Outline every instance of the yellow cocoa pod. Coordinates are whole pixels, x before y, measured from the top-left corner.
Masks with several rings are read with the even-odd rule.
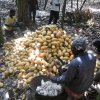
[[[58,41],[58,39],[56,38],[52,38],[52,41]]]
[[[11,68],[9,70],[10,75],[11,74],[15,71]]]
[[[35,64],[35,60],[33,58],[31,61],[31,65]]]
[[[68,45],[68,49],[71,49],[71,45]]]
[[[39,36],[37,37],[42,39],[43,37],[43,35],[37,35]]]
[[[63,52],[64,55],[66,53],[66,49],[63,49],[62,53]]]
[[[51,36],[52,32],[51,31],[47,31],[47,35],[50,36]]]
[[[67,57],[63,57],[64,60],[68,61],[70,58],[66,56]]]
[[[45,42],[44,41],[43,46],[47,46],[47,42]]]
[[[44,38],[46,37],[42,38],[44,42],[46,42],[46,38]]]
[[[55,65],[54,64],[53,60],[51,63],[51,66]]]
[[[54,34],[51,34],[51,38],[54,38],[55,37]]]
[[[6,76],[10,75],[9,74],[9,71],[5,71],[4,74]]]
[[[44,50],[48,48],[48,46],[41,46],[41,50]]]
[[[55,56],[58,54],[56,52],[52,54]]]
[[[63,35],[62,38],[66,39],[67,35]]]
[[[33,77],[28,77],[30,78],[26,79],[26,82],[28,85],[31,81]]]
[[[35,75],[37,72],[38,74],[38,70],[34,70]]]
[[[69,60],[72,60],[74,57],[75,56],[71,55]]]
[[[33,66],[32,66],[29,68],[33,71],[37,69],[37,67]]]
[[[60,56],[62,56],[62,51],[60,49],[58,52],[59,57]]]
[[[44,37],[48,40],[51,39],[51,36],[46,36]]]
[[[36,30],[36,34],[40,35],[41,33],[41,31],[40,30]]]
[[[2,79],[5,79],[6,77],[3,73],[2,75]]]
[[[70,54],[71,50],[72,49],[67,49],[67,53],[68,51]]]
[[[4,85],[1,81],[0,83],[0,87],[1,89]]]
[[[41,71],[38,73],[41,75],[43,75],[43,72]]]
[[[18,70],[16,69],[18,68],[14,66],[14,71]]]
[[[52,49],[55,49],[56,48],[55,45],[52,45]]]
[[[38,42],[43,43],[44,42],[43,39],[39,38],[37,40]]]
[[[48,45],[49,49],[52,45],[50,42]]]
[[[22,100],[25,100],[26,96],[24,93],[22,96]]]
[[[32,76],[33,74],[34,73],[30,73],[26,74],[26,79]]]
[[[30,66],[30,63],[28,62],[26,62],[25,66]]]
[[[48,54],[48,58],[51,58],[53,56],[50,54]]]
[[[48,66],[49,64],[44,60],[42,60],[42,64],[45,66]]]
[[[19,73],[17,77],[19,78],[17,79],[21,79],[23,74],[21,73],[23,72]]]
[[[26,70],[30,69],[28,68],[30,67],[25,65],[24,68]]]
[[[36,45],[34,43],[30,43],[29,46],[30,47],[34,47]],[[26,51],[30,53],[32,51]]]
[[[46,53],[40,53],[39,56],[40,58],[44,58],[46,55]]]
[[[24,66],[26,62],[20,62],[16,65],[19,66]]]
[[[18,66],[17,69],[20,70],[24,67],[21,66]]]
[[[27,71],[25,69],[21,69],[20,72],[25,73]]]
[[[51,43],[52,40],[45,40],[49,43]]]
[[[6,69],[5,67],[4,67],[0,69],[2,72],[7,70]]]
[[[63,56],[61,56],[60,59],[63,59]]]
[[[49,59],[49,63],[51,63],[54,59],[52,57]]]
[[[57,70],[56,66],[53,66],[53,72],[55,72],[56,74]]]
[[[44,69],[42,70],[43,74],[48,74],[48,70],[46,69]]]
[[[70,38],[69,40],[69,37],[66,37],[66,41],[69,42]]]
[[[67,57],[71,56],[70,55],[67,51],[64,55]]]
[[[42,69],[41,65],[38,65],[37,68],[40,72]]]
[[[25,43],[24,41],[24,46],[29,46],[29,42],[27,40]]]
[[[51,42],[52,45],[57,45],[59,43],[56,41]]]

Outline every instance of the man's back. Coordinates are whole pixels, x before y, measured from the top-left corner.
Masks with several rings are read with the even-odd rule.
[[[71,62],[73,66],[71,67],[75,67],[77,71],[77,72],[74,78],[68,85],[69,88],[76,93],[82,93],[87,90],[92,83],[93,81],[94,73],[94,69],[96,64],[96,60],[94,56],[91,54],[86,53],[84,54],[83,54],[77,57]]]
[[[9,16],[7,16],[5,22],[6,28],[7,30],[11,30],[12,29],[11,25],[16,23],[17,19],[16,16],[13,16],[12,18]]]
[[[60,11],[60,0],[51,0],[50,10],[56,11]]]

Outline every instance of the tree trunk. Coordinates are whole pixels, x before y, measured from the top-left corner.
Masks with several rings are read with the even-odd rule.
[[[71,8],[73,8],[73,0],[71,0]]]
[[[77,9],[78,11],[79,3],[78,5],[79,1],[80,0],[77,0]]]
[[[29,23],[28,10],[28,5],[27,0],[18,0],[18,21],[21,22],[22,22],[26,25],[30,24]]]
[[[4,41],[4,39],[2,30],[1,21],[1,17],[0,19],[0,47],[3,45]]]
[[[48,0],[45,0],[44,10],[45,10]]]
[[[65,12],[66,8],[66,4],[68,0],[64,0],[62,11],[62,15],[61,22],[61,28],[63,28],[64,22]]]
[[[81,5],[83,1],[84,0],[81,0]]]
[[[81,7],[80,8],[81,11],[82,9],[83,8],[85,3],[86,3],[87,0],[84,0]]]

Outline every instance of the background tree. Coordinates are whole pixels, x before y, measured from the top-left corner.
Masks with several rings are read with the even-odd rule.
[[[2,29],[1,24],[1,17],[0,20],[0,47],[3,45],[4,41]]]
[[[71,0],[71,8],[73,8],[73,0]]]
[[[28,10],[28,2],[27,4],[28,0],[18,0],[17,4],[18,2],[18,21],[21,22],[22,22],[26,25],[28,25],[30,20],[29,21]]]
[[[63,29],[64,22],[65,12],[66,8],[66,4],[68,0],[64,0],[62,11],[62,15],[61,22],[61,26]]]
[[[48,2],[48,0],[45,0],[44,11],[46,7],[46,6]]]

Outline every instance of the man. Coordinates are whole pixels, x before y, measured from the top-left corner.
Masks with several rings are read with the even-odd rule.
[[[96,39],[93,41],[93,45],[96,49],[97,54],[100,54],[100,39]]]
[[[50,5],[50,13],[49,24],[51,24],[52,20],[54,24],[56,24],[58,19],[59,19],[59,15],[60,7],[60,0],[51,0]]]
[[[15,14],[15,10],[13,9],[11,9],[9,14],[6,18],[5,23],[6,29],[5,27],[5,32],[6,36],[13,36],[15,34],[13,33],[15,25],[17,21]]]
[[[63,84],[65,87],[65,92],[69,95],[71,99],[69,100],[72,100],[72,98],[79,100],[83,100],[81,99],[80,99],[83,95],[86,90],[88,90],[88,89],[91,85],[93,81],[94,73],[94,69],[96,65],[96,57],[95,59],[94,55],[90,54],[85,51],[86,49],[86,43],[84,39],[80,38],[81,39],[74,40],[71,47],[72,51],[74,55],[74,59],[67,65],[68,69],[67,71],[63,72],[61,76],[57,77],[52,77],[51,80],[53,82]]]
[[[100,70],[98,72],[97,70],[95,77],[94,76],[94,81],[90,88],[89,88],[87,92],[87,96],[88,100],[100,100]],[[99,98],[99,99],[95,99],[98,98]]]
[[[17,34],[21,34],[21,28],[25,27],[23,26],[25,25],[21,22],[17,22],[17,19],[15,15],[16,11],[13,9],[11,9],[8,16],[6,17],[5,22],[5,35],[8,37],[14,37],[15,33],[14,35],[14,31],[18,32],[17,33]]]
[[[29,16],[32,21],[31,13],[32,15],[33,13],[33,23],[35,23],[36,10],[38,9],[38,0],[28,0],[29,10]]]

